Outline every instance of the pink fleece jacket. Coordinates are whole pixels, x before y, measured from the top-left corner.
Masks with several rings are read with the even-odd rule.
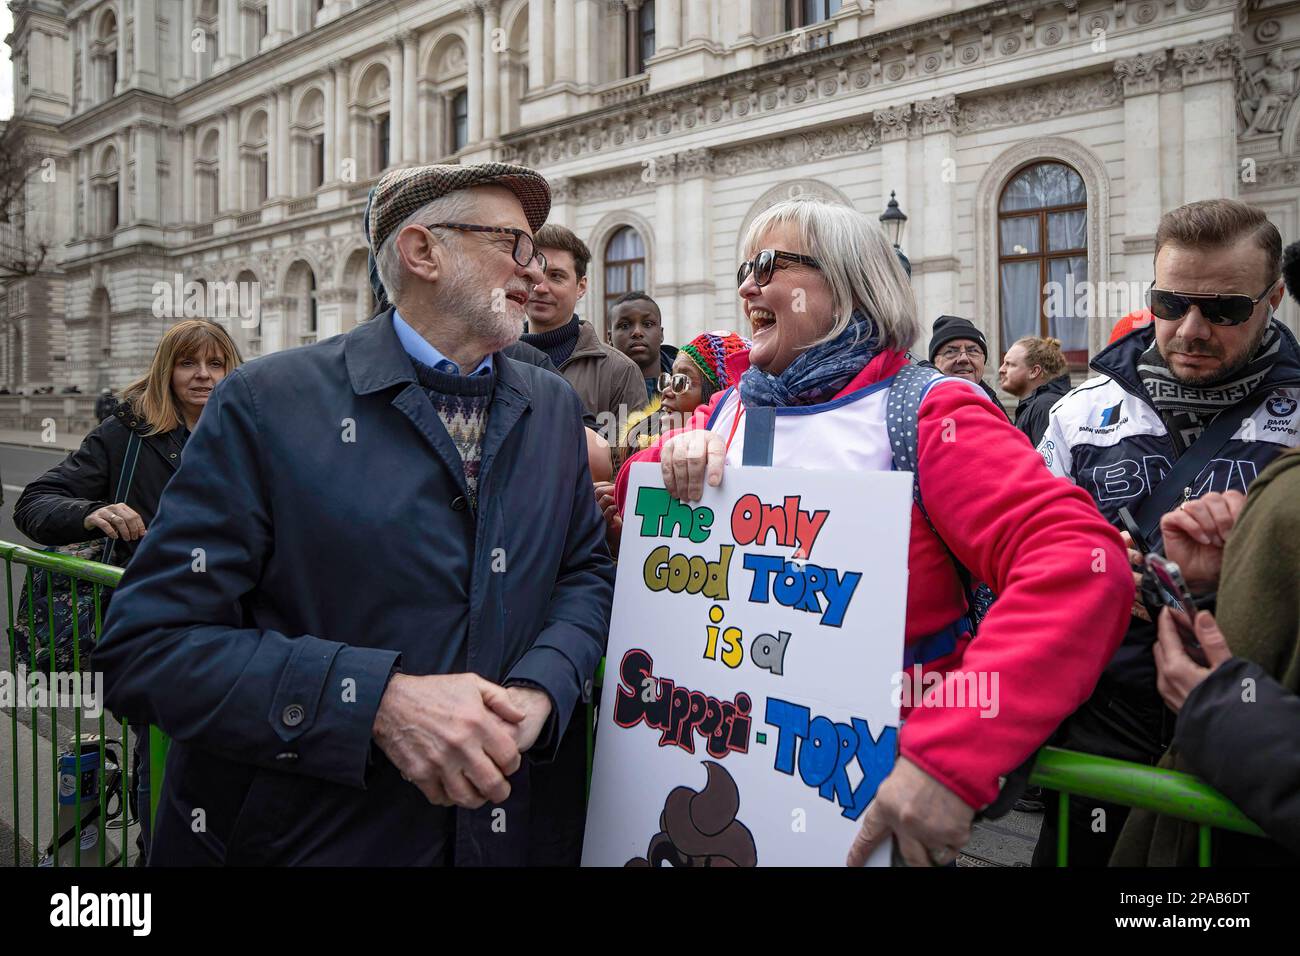
[[[1106,523],[1085,491],[1049,472],[1028,440],[985,397],[958,383],[933,385],[921,408],[918,425],[918,466],[922,498],[943,542],[932,533],[916,506],[912,506],[905,643],[913,643],[944,628],[967,611],[962,583],[943,544],[979,579],[988,583],[998,597],[973,642],[967,634],[951,655],[928,663],[923,671],[959,671],[996,688],[996,716],[982,716],[977,702],[964,707],[931,706],[904,708],[899,751],[978,810],[997,796],[1000,778],[1022,764],[1088,696],[1126,632],[1134,590],[1125,551],[1117,531]],[[901,352],[880,352],[835,398],[841,397],[892,376],[905,361]],[[659,461],[659,443],[630,457],[617,476],[616,497],[621,511],[625,503],[630,463]],[[724,392],[697,410],[687,428],[663,435],[661,442],[681,431],[704,427]],[[740,353],[727,364],[734,382],[748,365],[748,353]]]

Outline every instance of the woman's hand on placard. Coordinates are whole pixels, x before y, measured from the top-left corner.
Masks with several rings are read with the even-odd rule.
[[[676,435],[661,447],[661,469],[665,487],[672,496],[683,501],[693,502],[701,499],[705,486],[718,487],[722,480],[726,450],[726,445],[721,435],[707,430],[695,430]]]

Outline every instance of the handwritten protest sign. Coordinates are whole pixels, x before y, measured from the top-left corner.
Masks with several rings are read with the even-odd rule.
[[[902,668],[912,476],[904,473],[855,473],[769,468],[729,468],[720,489],[708,489],[696,506],[673,500],[663,488],[658,465],[638,464],[631,471],[597,735],[583,865],[841,865],[875,789],[894,766],[899,714],[893,676]],[[873,855],[872,864],[888,864],[888,845]]]

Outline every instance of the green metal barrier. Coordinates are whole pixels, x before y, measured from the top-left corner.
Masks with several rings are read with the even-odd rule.
[[[1068,808],[1071,795],[1149,810],[1195,823],[1199,828],[1199,865],[1211,865],[1211,830],[1216,828],[1263,837],[1263,832],[1223,796],[1192,775],[1049,747],[1040,751],[1029,783],[1059,792],[1058,867],[1068,864]],[[102,589],[117,586],[123,572],[116,567],[0,541],[0,555],[6,568],[7,633],[10,665],[15,673],[19,662],[14,629],[15,602],[12,565],[24,565],[28,632],[36,640],[33,604],[33,569],[70,577],[73,630],[73,673],[81,673],[78,625],[77,580],[93,585],[95,639],[102,633]],[[15,835],[13,866],[21,866],[22,792],[19,746],[19,711],[30,711],[30,807],[32,866],[41,864],[40,804],[42,800],[37,705],[26,700],[16,703],[11,712],[12,804]],[[133,838],[128,825],[107,823],[110,781],[115,776],[107,772],[109,751],[105,712],[101,709],[97,721],[97,866],[130,865]],[[72,713],[74,823],[72,865],[82,866],[82,814],[80,801],[84,747],[81,707]],[[51,844],[56,844],[49,865],[61,866],[58,841],[60,794],[59,707],[48,707],[51,728],[50,769]],[[147,736],[151,759],[149,819],[155,819],[169,740],[159,729],[149,726]],[[125,822],[130,781],[130,730],[126,720],[120,721],[120,762],[115,774],[120,790],[120,817]],[[590,792],[596,714],[594,693],[586,708],[587,784]],[[47,598],[48,646],[51,662],[56,656],[52,588]],[[121,830],[121,847],[117,857],[108,861],[107,830]],[[605,660],[601,660],[594,684],[598,689],[603,682]]]
[[[1068,808],[1071,795],[1149,810],[1198,825],[1198,862],[1201,867],[1211,866],[1211,831],[1216,828],[1262,837],[1264,832],[1222,795],[1192,775],[1119,760],[1048,747],[1040,752],[1029,782],[1059,792],[1057,865],[1068,865]]]
[[[10,715],[11,798],[14,835],[13,866],[23,866],[21,844],[28,839],[32,848],[31,866],[132,865],[135,838],[128,808],[131,785],[131,733],[127,720],[118,721],[118,736],[110,741],[108,722],[101,700],[92,738],[84,735],[82,706],[72,707],[71,739],[61,740],[60,706],[43,706],[28,690],[33,679],[42,679],[50,692],[82,686],[83,664],[81,650],[79,581],[91,584],[94,604],[92,642],[102,633],[104,590],[117,586],[123,571],[119,568],[54,552],[41,551],[0,541],[0,553],[6,572],[7,639],[11,680],[17,693]],[[69,579],[73,638],[71,671],[60,673],[55,668],[54,588],[45,588],[46,633],[38,636],[35,615],[34,579],[41,571]],[[29,673],[23,682],[17,678],[20,662],[14,625],[18,604],[25,598],[28,638],[34,646],[42,637],[47,643],[51,670]],[[151,780],[153,795],[150,807],[139,812],[155,813],[167,743],[162,733],[150,727],[149,738],[153,758]],[[50,741],[48,777],[42,767],[41,714],[48,713]],[[83,860],[83,829],[93,816],[95,852],[90,860]],[[83,760],[94,765],[95,799],[86,799]],[[21,591],[15,596],[12,567],[16,564],[27,568]],[[43,800],[49,800],[50,832],[42,834],[40,807]],[[30,752],[19,753],[20,723],[24,724],[30,737]],[[61,795],[73,819],[70,830],[60,825]],[[119,844],[110,860],[108,832],[117,832]],[[24,808],[22,799],[26,792],[24,776],[30,777],[30,806]],[[66,746],[72,755],[60,773],[61,754]],[[21,712],[26,710],[29,721],[19,722]],[[25,775],[21,764],[29,757],[30,762]],[[42,858],[47,843],[54,851]],[[24,828],[24,809],[31,829]],[[36,647],[31,647],[28,656],[35,658]]]

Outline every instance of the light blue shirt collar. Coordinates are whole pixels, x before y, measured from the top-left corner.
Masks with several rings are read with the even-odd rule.
[[[460,366],[445,356],[402,319],[395,307],[393,313],[393,321],[394,329],[400,342],[409,355],[414,359],[425,365],[447,374],[461,375]],[[475,375],[491,374],[493,370],[493,358],[490,352],[470,374]]]

